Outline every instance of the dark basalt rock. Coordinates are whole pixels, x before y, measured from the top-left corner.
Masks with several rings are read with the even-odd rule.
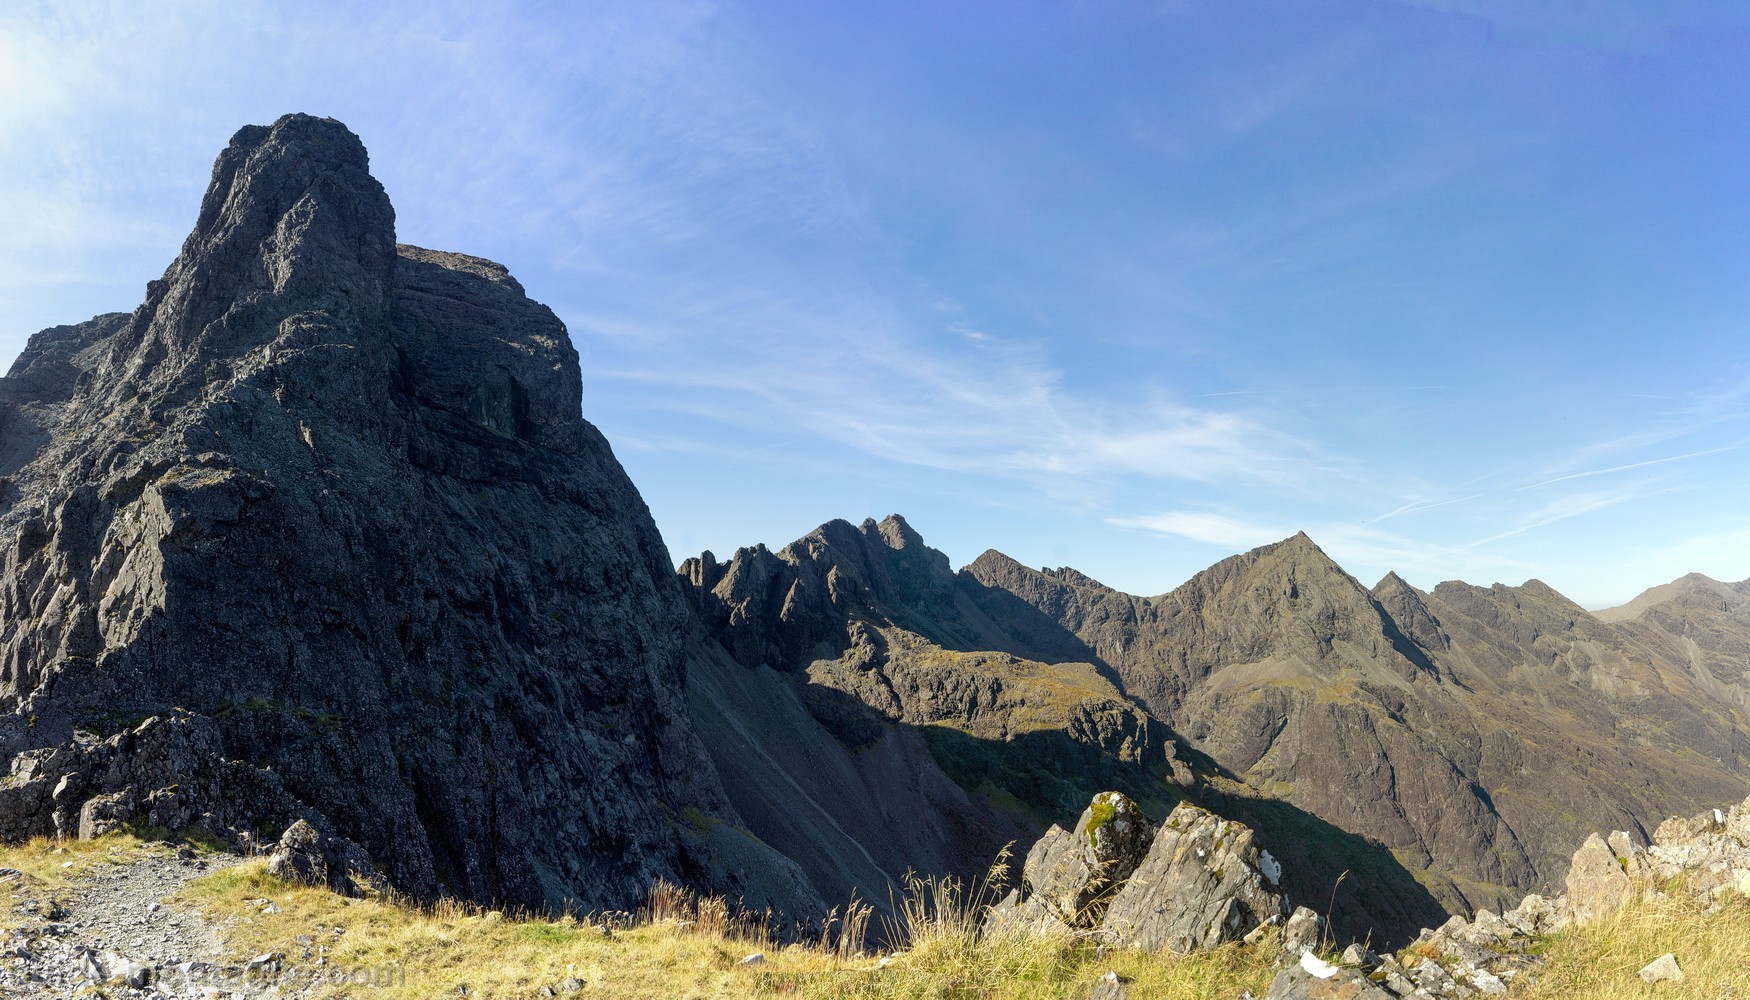
[[[745,835],[689,722],[682,694],[687,607],[650,514],[598,431],[582,419],[579,362],[563,325],[493,262],[395,244],[394,213],[358,138],[337,121],[297,115],[241,130],[218,159],[193,234],[138,310],[38,333],[0,387],[0,561],[0,759],[78,753],[82,741],[127,731],[148,715],[177,716],[212,738],[207,771],[226,761],[272,775],[290,799],[365,848],[400,890],[537,906],[628,907],[658,875],[808,915],[821,905],[794,866]],[[77,816],[85,802],[38,802],[11,782],[0,815],[0,837],[44,832]],[[297,816],[270,803],[253,820],[272,836]]]

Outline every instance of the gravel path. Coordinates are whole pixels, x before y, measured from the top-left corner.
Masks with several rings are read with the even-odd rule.
[[[227,956],[213,927],[195,910],[164,901],[189,881],[239,863],[238,856],[197,854],[189,849],[154,843],[129,865],[94,865],[77,883],[62,890],[21,893],[15,912],[19,925],[13,933],[0,932],[0,998],[64,998],[101,996],[137,998],[293,998],[309,995],[311,981],[282,974],[277,956],[261,956],[244,964]],[[0,879],[21,877],[7,869],[0,871]],[[95,983],[105,983],[99,995],[91,990]]]

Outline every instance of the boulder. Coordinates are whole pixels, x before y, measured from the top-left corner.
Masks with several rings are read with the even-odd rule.
[[[1566,904],[1559,905],[1538,894],[1528,894],[1514,909],[1504,913],[1501,918],[1519,935],[1527,937],[1550,933],[1559,930]]]
[[[1306,950],[1317,950],[1321,943],[1324,932],[1324,919],[1308,907],[1296,907],[1288,917],[1284,925],[1281,941],[1281,946],[1284,952],[1295,957]]]
[[[1101,938],[1110,945],[1185,952],[1238,940],[1266,921],[1286,913],[1287,902],[1260,870],[1261,850],[1250,827],[1221,818],[1197,806],[1183,802],[1160,827],[1142,863],[1112,899],[1101,927]]]
[[[326,887],[339,894],[355,898],[384,888],[381,877],[363,849],[344,838],[324,833],[308,822],[300,819],[285,831],[269,858],[268,873],[287,881]]]
[[[1088,1000],[1126,1000],[1128,993],[1125,986],[1125,980],[1114,971],[1109,971],[1101,976],[1090,993]]]
[[[1632,898],[1634,887],[1626,868],[1626,859],[1620,859],[1603,838],[1593,833],[1575,854],[1566,881],[1571,910],[1576,923],[1588,923],[1616,913]]]
[[[1670,817],[1655,830],[1653,840],[1656,845],[1667,847],[1690,842],[1706,834],[1724,832],[1726,828],[1726,814],[1723,810],[1713,809],[1692,817]]]

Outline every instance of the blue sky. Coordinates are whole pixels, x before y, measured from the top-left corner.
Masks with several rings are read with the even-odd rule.
[[[584,359],[585,412],[612,440],[676,554],[787,542],[825,520],[900,512],[959,564],[994,546],[1032,565],[1071,565],[1133,593],[1161,593],[1222,556],[1304,529],[1366,584],[1393,568],[1415,584],[1544,580],[1588,606],[1606,606],[1689,571],[1750,578],[1750,157],[1749,17],[1730,6],[1610,3],[640,3],[616,4],[423,3],[366,14],[322,4],[9,4],[0,20],[0,355],[13,356],[33,330],[135,305],[190,228],[214,156],[237,127],[297,110],[340,117],[363,137],[396,206],[401,240],[499,259],[566,321]]]

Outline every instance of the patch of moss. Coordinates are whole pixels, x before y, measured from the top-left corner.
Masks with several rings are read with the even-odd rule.
[[[1116,804],[1111,796],[1103,794],[1095,797],[1091,803],[1089,808],[1091,815],[1087,830],[1087,835],[1091,846],[1095,845],[1097,831],[1116,816],[1117,811]]]

